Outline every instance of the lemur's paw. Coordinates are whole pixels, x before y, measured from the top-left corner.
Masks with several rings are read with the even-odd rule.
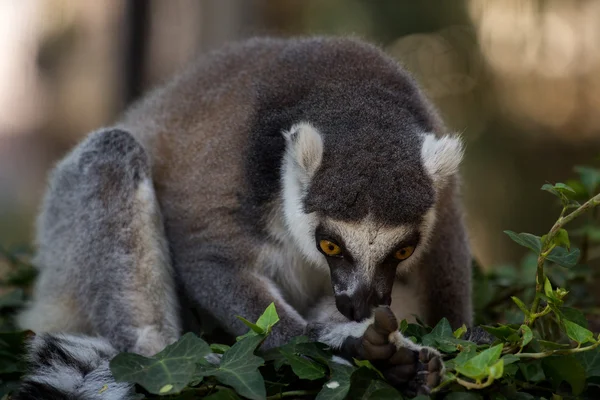
[[[400,388],[402,392],[410,396],[423,395],[429,394],[432,389],[440,384],[444,370],[444,366],[440,355],[435,349],[428,347],[422,347],[418,351],[405,347],[401,347],[388,361],[385,365],[379,367],[388,381],[394,386]]]
[[[428,394],[431,390],[439,384],[443,375],[444,366],[439,352],[431,347],[422,347],[413,343],[402,337],[398,329],[398,321],[389,307],[378,307],[374,312],[374,322],[367,329],[362,338],[350,338],[346,347],[350,349],[356,354],[357,358],[369,360],[379,369],[390,383],[408,395]]]

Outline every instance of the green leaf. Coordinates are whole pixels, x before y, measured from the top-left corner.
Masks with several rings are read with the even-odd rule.
[[[546,296],[550,299],[555,299],[554,292],[553,294],[553,289],[551,283],[547,277],[546,277],[544,285],[544,292]]]
[[[533,333],[530,328],[526,325],[521,325],[520,329],[521,329],[523,340],[522,338],[521,348],[523,348],[528,344],[530,343],[533,338]]]
[[[547,257],[546,259],[559,265],[565,268],[571,268],[577,265],[580,255],[580,250],[578,249],[568,250],[562,247],[555,247]]]
[[[569,192],[575,194],[576,192],[574,189],[563,183],[559,182],[554,185],[554,187],[555,189],[562,192],[566,193]]]
[[[318,394],[315,400],[342,400],[346,398],[351,384],[351,377],[354,370],[352,367],[345,365],[334,363],[330,363],[329,367],[331,371],[331,379],[323,385],[322,389]]]
[[[493,335],[497,338],[503,341],[514,342],[518,341],[519,337],[517,333],[518,329],[512,326],[508,325],[491,326],[485,325],[480,326],[489,333]]]
[[[260,316],[255,324],[249,321],[242,317],[238,316],[237,317],[252,330],[244,335],[237,338],[239,340],[244,337],[267,334],[271,333],[272,327],[280,320],[276,311],[275,304],[272,302],[265,310],[261,316]]]
[[[574,356],[567,356],[548,357],[542,360],[542,364],[545,374],[551,382],[555,390],[564,380],[570,385],[574,395],[579,395],[583,390],[585,386],[586,376],[586,372],[584,368]]]
[[[594,377],[600,377],[600,350],[596,348],[592,350],[578,353],[575,356],[575,357],[585,369],[587,378]]]
[[[587,329],[580,326],[579,325],[568,320],[563,320],[564,325],[566,333],[568,337],[576,342],[581,345],[590,342],[595,342],[594,335],[592,332]]]
[[[240,398],[233,390],[226,388],[220,388],[217,392],[210,395],[206,397],[203,398],[206,400],[239,400]]]
[[[557,350],[569,348],[571,347],[567,344],[561,344],[549,341],[538,339],[537,342],[541,345],[544,350]]]
[[[570,250],[570,242],[568,232],[563,228],[561,228],[557,233],[557,234],[554,239],[554,243],[558,246],[562,246],[564,247],[568,250]]]
[[[570,307],[561,307],[560,312],[561,310],[562,317],[583,327],[586,328],[588,327],[588,322],[584,314],[581,310]]]
[[[456,351],[458,344],[468,344],[467,341],[456,339],[453,334],[453,331],[449,322],[446,318],[442,318],[430,333],[423,336],[422,339],[422,344],[426,346],[434,347],[441,351],[448,353]]]
[[[463,375],[473,379],[479,380],[484,378],[489,375],[490,371],[489,367],[496,363],[499,359],[503,348],[503,344],[499,344],[486,350],[471,358],[462,365],[456,365],[456,371]]]
[[[382,379],[385,379],[382,373],[375,367],[372,364],[369,360],[363,360],[353,359],[355,365],[359,367],[363,367],[371,370],[378,374]]]
[[[257,325],[240,316],[235,316],[240,320],[247,326],[252,330],[250,331],[256,334],[260,335],[265,334],[265,330]]]
[[[511,296],[511,298],[513,301],[525,315],[527,317],[531,314],[525,305],[519,298],[515,296]]]
[[[496,362],[496,363],[489,367],[489,374],[495,378],[495,379],[499,379],[503,376],[504,370],[504,361],[505,360],[501,359]]]
[[[264,380],[258,369],[264,363],[263,359],[254,355],[254,351],[264,338],[261,334],[242,339],[236,343],[228,350],[224,353],[219,366],[209,366],[199,365],[197,372],[200,376],[213,376],[220,382],[226,385],[233,387],[238,394],[244,397],[254,400],[264,399],[266,395]]]
[[[524,363],[519,363],[519,368],[522,374],[526,381],[530,382],[535,383],[542,381],[545,379],[544,369],[542,367],[541,360],[535,360],[535,361]]]
[[[115,379],[119,382],[126,382],[137,383],[153,394],[172,394],[180,392],[191,380],[195,371],[197,363],[202,361],[206,355],[211,352],[207,343],[192,333],[187,333],[178,341],[168,346],[161,352],[152,357],[146,357],[131,353],[120,353],[110,361],[110,369]]]
[[[588,197],[594,196],[600,183],[600,170],[594,168],[582,166],[577,166],[573,169],[578,173],[579,173],[581,182],[586,189]]]
[[[364,368],[360,368],[352,374],[351,381],[351,386],[348,394],[347,399],[352,400],[400,400],[403,398],[398,391],[384,381],[377,379],[377,375],[371,370]]]
[[[464,323],[462,326],[453,332],[453,336],[457,339],[459,339],[466,333],[467,329],[466,325]]]
[[[541,251],[541,241],[540,237],[527,233],[516,233],[512,231],[506,230],[508,231],[504,231],[511,239],[522,246],[526,247],[532,250],[538,255]]]
[[[281,350],[281,353],[286,357],[288,362],[292,368],[293,372],[301,379],[314,380],[322,378],[325,376],[325,367],[319,364],[304,356],[301,356]]]
[[[223,344],[210,344],[211,351],[214,353],[222,354],[230,348],[230,346]]]

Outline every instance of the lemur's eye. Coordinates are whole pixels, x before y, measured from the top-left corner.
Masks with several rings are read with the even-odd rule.
[[[394,257],[400,261],[405,260],[410,257],[413,253],[416,247],[412,246],[408,246],[401,249],[400,249],[394,253]]]
[[[341,251],[341,250],[340,246],[333,242],[329,240],[324,239],[319,241],[319,246],[323,253],[327,255],[328,256],[333,256],[340,255]]]

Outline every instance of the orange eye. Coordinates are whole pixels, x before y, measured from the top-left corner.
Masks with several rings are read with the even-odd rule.
[[[326,255],[331,256],[335,256],[340,254],[341,250],[340,246],[335,243],[331,241],[327,240],[324,239],[319,242],[319,246],[320,248]]]
[[[416,247],[412,246],[407,246],[397,251],[394,255],[395,258],[401,261],[406,259],[410,257],[413,253]]]

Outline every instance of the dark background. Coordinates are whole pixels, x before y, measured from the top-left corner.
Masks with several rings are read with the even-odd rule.
[[[16,0],[0,0],[0,190],[0,243],[7,247],[31,242],[34,215],[43,193],[46,174],[51,165],[90,130],[110,124],[123,109],[144,91],[170,77],[190,59],[228,41],[255,35],[346,34],[357,35],[378,43],[414,73],[431,99],[437,104],[450,127],[464,136],[467,152],[463,167],[464,195],[472,245],[477,260],[485,269],[520,259],[524,252],[501,232],[506,229],[542,234],[550,228],[559,211],[554,198],[538,189],[544,182],[564,181],[573,175],[573,165],[593,165],[600,151],[600,1],[484,0],[152,0]]]

